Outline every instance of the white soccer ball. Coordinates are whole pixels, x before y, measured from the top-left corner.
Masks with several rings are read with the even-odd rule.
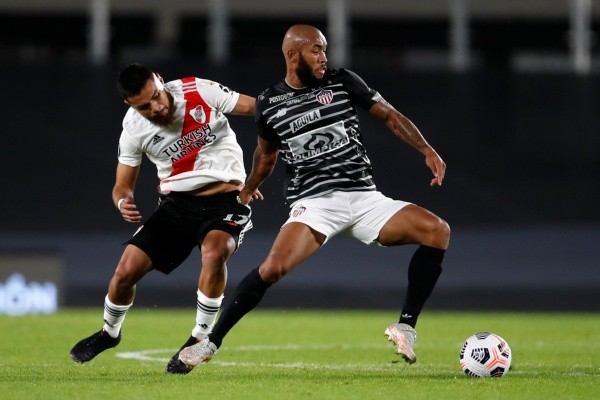
[[[489,377],[502,377],[509,371],[512,359],[512,352],[507,342],[501,337],[495,334],[487,332],[481,332],[467,338],[462,347],[459,358],[460,366],[467,376],[480,378]]]

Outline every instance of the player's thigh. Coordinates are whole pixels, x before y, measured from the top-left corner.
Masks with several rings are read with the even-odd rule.
[[[438,248],[447,248],[449,237],[449,228],[446,222],[431,212],[414,204],[410,204],[400,210],[391,217],[384,225],[380,231],[378,239],[379,243],[384,246],[389,246],[405,244],[420,244]]]
[[[265,281],[272,282],[276,282],[301,263],[317,252],[325,241],[325,235],[314,230],[305,224],[297,222],[292,222],[284,225],[277,236],[267,257],[260,267],[259,272],[261,276]]]

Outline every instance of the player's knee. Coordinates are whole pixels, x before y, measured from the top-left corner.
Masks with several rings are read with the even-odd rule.
[[[204,266],[224,266],[228,258],[235,250],[235,242],[232,237],[227,240],[209,240],[205,239],[201,247],[202,262]]]
[[[432,247],[443,248],[447,248],[449,244],[450,237],[451,231],[449,224],[444,220],[438,217],[436,217],[434,221],[432,221],[430,229],[430,235],[432,243]]]
[[[262,279],[266,282],[273,284],[277,282],[283,278],[287,274],[288,270],[283,265],[279,263],[275,263],[271,262],[272,263],[263,263],[259,269],[259,273]]]
[[[114,284],[121,288],[131,287],[136,283],[134,279],[134,275],[132,271],[133,266],[129,263],[121,260],[117,266],[113,276],[112,280]]]
[[[203,248],[202,253],[202,261],[203,267],[214,268],[223,268],[228,258],[230,253],[226,246],[213,246],[209,248]]]

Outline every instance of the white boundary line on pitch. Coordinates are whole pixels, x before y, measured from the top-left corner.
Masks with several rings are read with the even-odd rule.
[[[268,350],[301,351],[327,350],[336,349],[346,350],[359,349],[378,349],[389,348],[391,345],[372,345],[368,344],[362,345],[343,345],[337,344],[323,345],[290,345],[248,346],[240,346],[228,348],[226,351],[241,351],[252,352]],[[232,366],[253,367],[260,366],[265,367],[288,368],[307,368],[316,369],[320,368],[333,369],[353,369],[384,370],[388,369],[381,366],[357,365],[348,364],[344,365],[334,364],[282,363],[221,362],[217,360],[210,363],[213,365],[223,366],[227,367]],[[172,354],[178,349],[149,349],[140,351],[120,352],[116,353],[116,357],[124,359],[132,359],[142,361],[149,361],[165,363],[169,361]],[[156,357],[160,354],[167,354],[168,358]]]
[[[214,360],[209,364],[221,367],[258,367],[312,369],[347,370],[386,371],[397,371],[397,364],[406,365],[399,361],[386,364],[320,364],[296,362],[294,363],[264,363],[242,362],[229,362]],[[228,348],[229,351],[250,351],[273,350],[290,350],[295,351],[299,350],[358,349],[378,349],[389,348],[389,346],[379,345],[371,345],[367,344],[363,345],[326,345],[282,345],[260,346],[241,346]],[[127,352],[120,352],[116,353],[116,357],[124,359],[130,359],[142,361],[148,361],[165,363],[169,361],[171,356],[178,349],[148,349],[144,350]],[[597,373],[580,372],[574,371],[572,372],[557,372],[551,375],[558,377],[597,377]],[[531,376],[531,374],[525,370],[510,371],[510,375]],[[154,356],[158,354],[168,354],[166,358]],[[544,375],[546,374],[536,373],[532,377]],[[457,376],[465,376],[461,373],[457,373]]]
[[[318,369],[341,370],[356,370],[379,371],[389,371],[391,366],[360,364],[319,364],[298,362],[290,363],[269,363],[247,362],[226,362],[214,360],[209,364],[220,367],[263,367],[278,368],[301,369]],[[152,350],[144,350],[136,352],[121,352],[116,354],[117,358],[134,359],[142,361],[151,361],[164,363],[168,362],[171,358],[153,357],[154,354],[162,354],[166,353],[170,354],[175,350],[169,349],[156,349]]]

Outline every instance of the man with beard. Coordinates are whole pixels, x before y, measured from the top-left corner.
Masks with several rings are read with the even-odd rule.
[[[224,113],[253,116],[255,99],[208,80],[192,77],[175,80],[165,84],[160,76],[143,65],[131,64],[120,71],[117,80],[118,89],[129,108],[123,120],[123,129],[120,137],[116,180],[112,192],[113,203],[125,221],[138,224],[143,219],[134,202],[134,192],[143,154],[156,165],[159,181],[160,202],[156,210],[126,243],[122,256],[110,281],[104,303],[104,324],[102,329],[77,343],[69,353],[74,362],[83,363],[89,361],[104,350],[117,346],[121,339],[121,329],[126,313],[134,301],[136,283],[153,269],[168,274],[180,265],[196,246],[200,249],[202,265],[198,283],[196,323],[189,338],[182,347],[189,346],[206,337],[211,329],[222,301],[227,277],[226,261],[241,243],[244,233],[252,227],[250,206],[240,203],[239,194],[246,176],[244,168],[242,151]],[[178,351],[166,366],[166,373],[186,373],[190,371],[178,360]]]
[[[430,185],[442,185],[446,165],[413,124],[372,89],[356,74],[344,69],[327,69],[327,40],[317,28],[305,25],[294,25],[286,32],[282,47],[287,69],[285,78],[263,92],[257,99],[255,118],[259,131],[258,144],[254,154],[252,170],[240,195],[242,202],[248,204],[261,183],[271,174],[279,153],[287,166],[288,177],[286,199],[291,208],[290,215],[279,232],[266,259],[240,282],[231,300],[206,339],[181,351],[179,359],[190,367],[211,359],[232,327],[259,303],[268,288],[316,252],[335,235],[342,232],[365,243],[386,246],[417,244],[417,248],[408,266],[408,287],[399,319],[384,330],[389,340],[394,342],[396,352],[410,364],[416,361],[414,349],[416,320],[442,272],[441,264],[450,239],[450,229],[447,223],[429,211],[414,204],[389,198],[377,191],[373,178],[371,165],[364,148],[356,108],[361,107],[380,120],[399,138],[420,152],[433,175]]]

